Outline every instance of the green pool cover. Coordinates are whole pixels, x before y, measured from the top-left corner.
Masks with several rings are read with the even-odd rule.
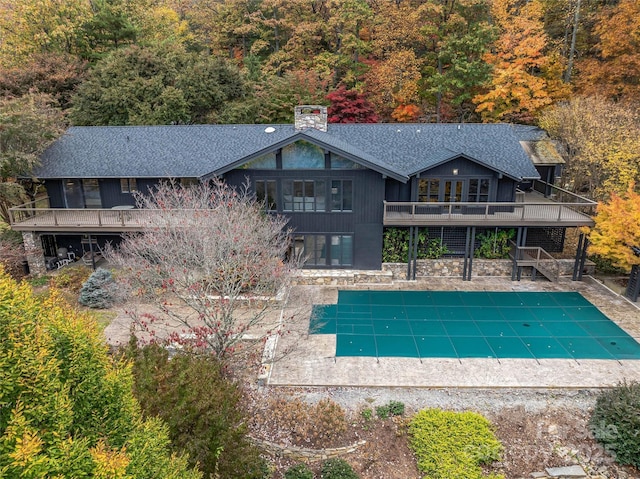
[[[337,334],[337,356],[484,358],[557,358],[580,359],[640,359],[640,345],[580,294],[573,292],[544,293],[538,292],[381,291],[340,291],[337,305],[314,305],[310,326],[311,334]]]

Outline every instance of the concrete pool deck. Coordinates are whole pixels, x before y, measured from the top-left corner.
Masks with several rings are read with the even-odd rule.
[[[422,358],[335,357],[336,335],[306,335],[302,339],[285,336],[279,339],[278,350],[291,348],[291,353],[268,367],[266,382],[272,386],[378,387],[471,388],[498,387],[521,388],[594,388],[611,386],[623,380],[640,382],[640,360],[574,360],[566,359]],[[472,281],[463,281],[457,278],[429,278],[410,282],[400,281],[391,285],[363,284],[350,287],[296,286],[284,312],[284,318],[293,315],[300,321],[308,323],[312,304],[336,304],[339,289],[360,289],[381,290],[388,289],[449,291],[539,291],[544,292],[575,291],[580,293],[603,313],[640,343],[640,308],[588,276],[581,283],[562,278],[557,284],[541,280],[513,282],[508,278],[474,277]]]

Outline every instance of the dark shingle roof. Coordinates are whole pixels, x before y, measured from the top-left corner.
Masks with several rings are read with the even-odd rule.
[[[39,178],[206,177],[227,171],[264,152],[270,151],[300,139],[305,139],[346,156],[382,173],[401,180],[448,160],[463,155],[494,170],[515,178],[537,178],[538,174],[522,148],[512,126],[502,124],[330,124],[327,133],[316,130],[296,131],[292,125],[215,125],[169,126],[91,127],[72,127],[42,155],[42,164],[34,173]]]

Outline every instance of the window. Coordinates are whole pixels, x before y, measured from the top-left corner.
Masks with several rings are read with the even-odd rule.
[[[467,202],[489,202],[490,179],[469,179],[469,187],[467,197]]]
[[[353,264],[353,239],[351,235],[332,235],[331,239],[330,260],[332,265],[349,266]]]
[[[180,181],[180,185],[185,188],[186,188],[199,185],[200,181],[196,178],[181,178]]]
[[[100,196],[99,181],[96,179],[83,179],[82,184],[84,192],[85,206],[87,208],[102,208],[101,195]]]
[[[121,193],[132,193],[138,191],[137,186],[137,180],[134,178],[120,178]]]
[[[85,179],[81,180],[77,179],[70,179],[65,181],[64,191],[66,204],[66,208],[101,208],[102,206],[99,184],[98,179]]]
[[[303,264],[307,266],[323,266],[327,265],[326,250],[326,237],[323,235],[296,235],[293,239],[293,249],[294,257],[300,258]]]
[[[330,235],[320,234],[306,234],[304,235],[295,235],[292,240],[292,249],[294,257],[300,258],[305,266],[353,266],[353,236],[349,234]]]
[[[427,178],[423,179],[419,179],[418,186],[418,202],[439,202],[439,193],[440,183],[439,179],[430,179]]]
[[[298,141],[282,148],[282,169],[325,169],[325,157],[324,150],[314,144],[304,141]]]
[[[277,210],[276,180],[255,180],[255,186],[256,198],[259,202],[264,203],[268,211],[273,211]]]
[[[352,211],[352,180],[331,180],[331,211]]]
[[[314,211],[322,212],[326,210],[326,185],[324,180],[282,180],[283,211],[303,211],[307,212]]]
[[[276,169],[277,167],[276,154],[272,152],[273,153],[268,153],[252,160],[241,167],[244,169]]]
[[[338,155],[334,153],[331,153],[331,169],[363,169],[363,166],[348,159]]]

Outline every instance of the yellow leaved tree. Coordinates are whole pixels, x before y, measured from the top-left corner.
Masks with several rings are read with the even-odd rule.
[[[133,380],[130,365],[110,357],[100,333],[91,318],[73,310],[55,293],[45,299],[35,297],[29,285],[15,282],[0,270],[0,401],[0,477],[53,478],[95,477],[100,478],[170,478],[198,479],[201,474],[188,468],[186,457],[170,455],[166,426],[157,419],[144,419],[132,391]]]
[[[625,195],[619,195],[612,193],[610,200],[606,203],[600,203],[597,209],[596,223],[589,236],[591,242],[588,253],[599,255],[611,260],[614,265],[629,271],[633,265],[640,265],[640,256],[636,253],[640,247],[640,194],[635,188],[635,184],[631,183]]]

